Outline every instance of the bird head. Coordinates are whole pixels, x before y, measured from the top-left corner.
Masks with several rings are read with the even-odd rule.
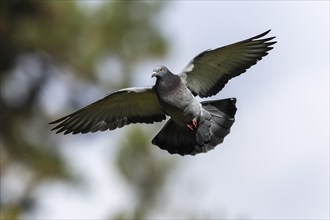
[[[164,66],[162,65],[158,66],[153,70],[153,72],[152,77],[156,77],[157,78],[162,77],[167,73],[170,71]]]

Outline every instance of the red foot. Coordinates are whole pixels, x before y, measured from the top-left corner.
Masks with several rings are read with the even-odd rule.
[[[193,119],[192,122],[192,124],[187,124],[186,126],[192,131],[198,127],[198,124],[196,119]]]

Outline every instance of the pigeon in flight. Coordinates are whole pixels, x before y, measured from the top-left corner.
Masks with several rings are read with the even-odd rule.
[[[206,50],[195,57],[183,70],[180,74],[174,74],[164,66],[159,66],[153,70],[152,77],[156,77],[156,82],[154,86],[128,88],[119,90],[79,110],[50,123],[58,125],[52,129],[65,134],[72,133],[72,134],[111,130],[133,123],[151,123],[163,121],[168,115],[170,118],[158,134],[153,138],[152,143],[172,154],[193,155],[206,152],[214,148],[224,140],[234,122],[234,118],[236,111],[236,98],[199,102],[195,96],[203,98],[212,96],[218,93],[230,79],[241,74],[264,57],[276,42],[272,40],[276,37],[262,38],[271,31],[269,30],[260,35],[232,44],[212,50]]]

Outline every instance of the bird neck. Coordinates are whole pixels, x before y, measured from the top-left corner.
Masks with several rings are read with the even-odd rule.
[[[179,76],[176,75],[171,73],[169,73],[157,79],[156,83],[156,87],[161,91],[171,91],[176,90],[179,86],[181,81]]]

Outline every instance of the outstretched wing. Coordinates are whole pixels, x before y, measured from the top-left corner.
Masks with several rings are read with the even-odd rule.
[[[64,131],[64,134],[73,133],[73,134],[82,133],[110,130],[122,127],[131,123],[149,123],[158,122],[164,120],[166,117],[160,106],[156,95],[151,87],[145,87],[141,88],[129,88],[120,90],[109,95],[100,100],[95,102],[75,112],[50,123],[51,124],[59,124],[51,130],[57,130],[57,134]]]
[[[230,79],[241,74],[269,53],[266,52],[274,48],[270,45],[277,43],[274,41],[270,41],[276,37],[262,38],[271,31],[269,30],[254,37],[232,44],[212,50],[205,51],[196,56],[185,68],[180,75],[180,76],[194,95],[198,95],[201,97],[208,97],[217,94],[225,85]]]

